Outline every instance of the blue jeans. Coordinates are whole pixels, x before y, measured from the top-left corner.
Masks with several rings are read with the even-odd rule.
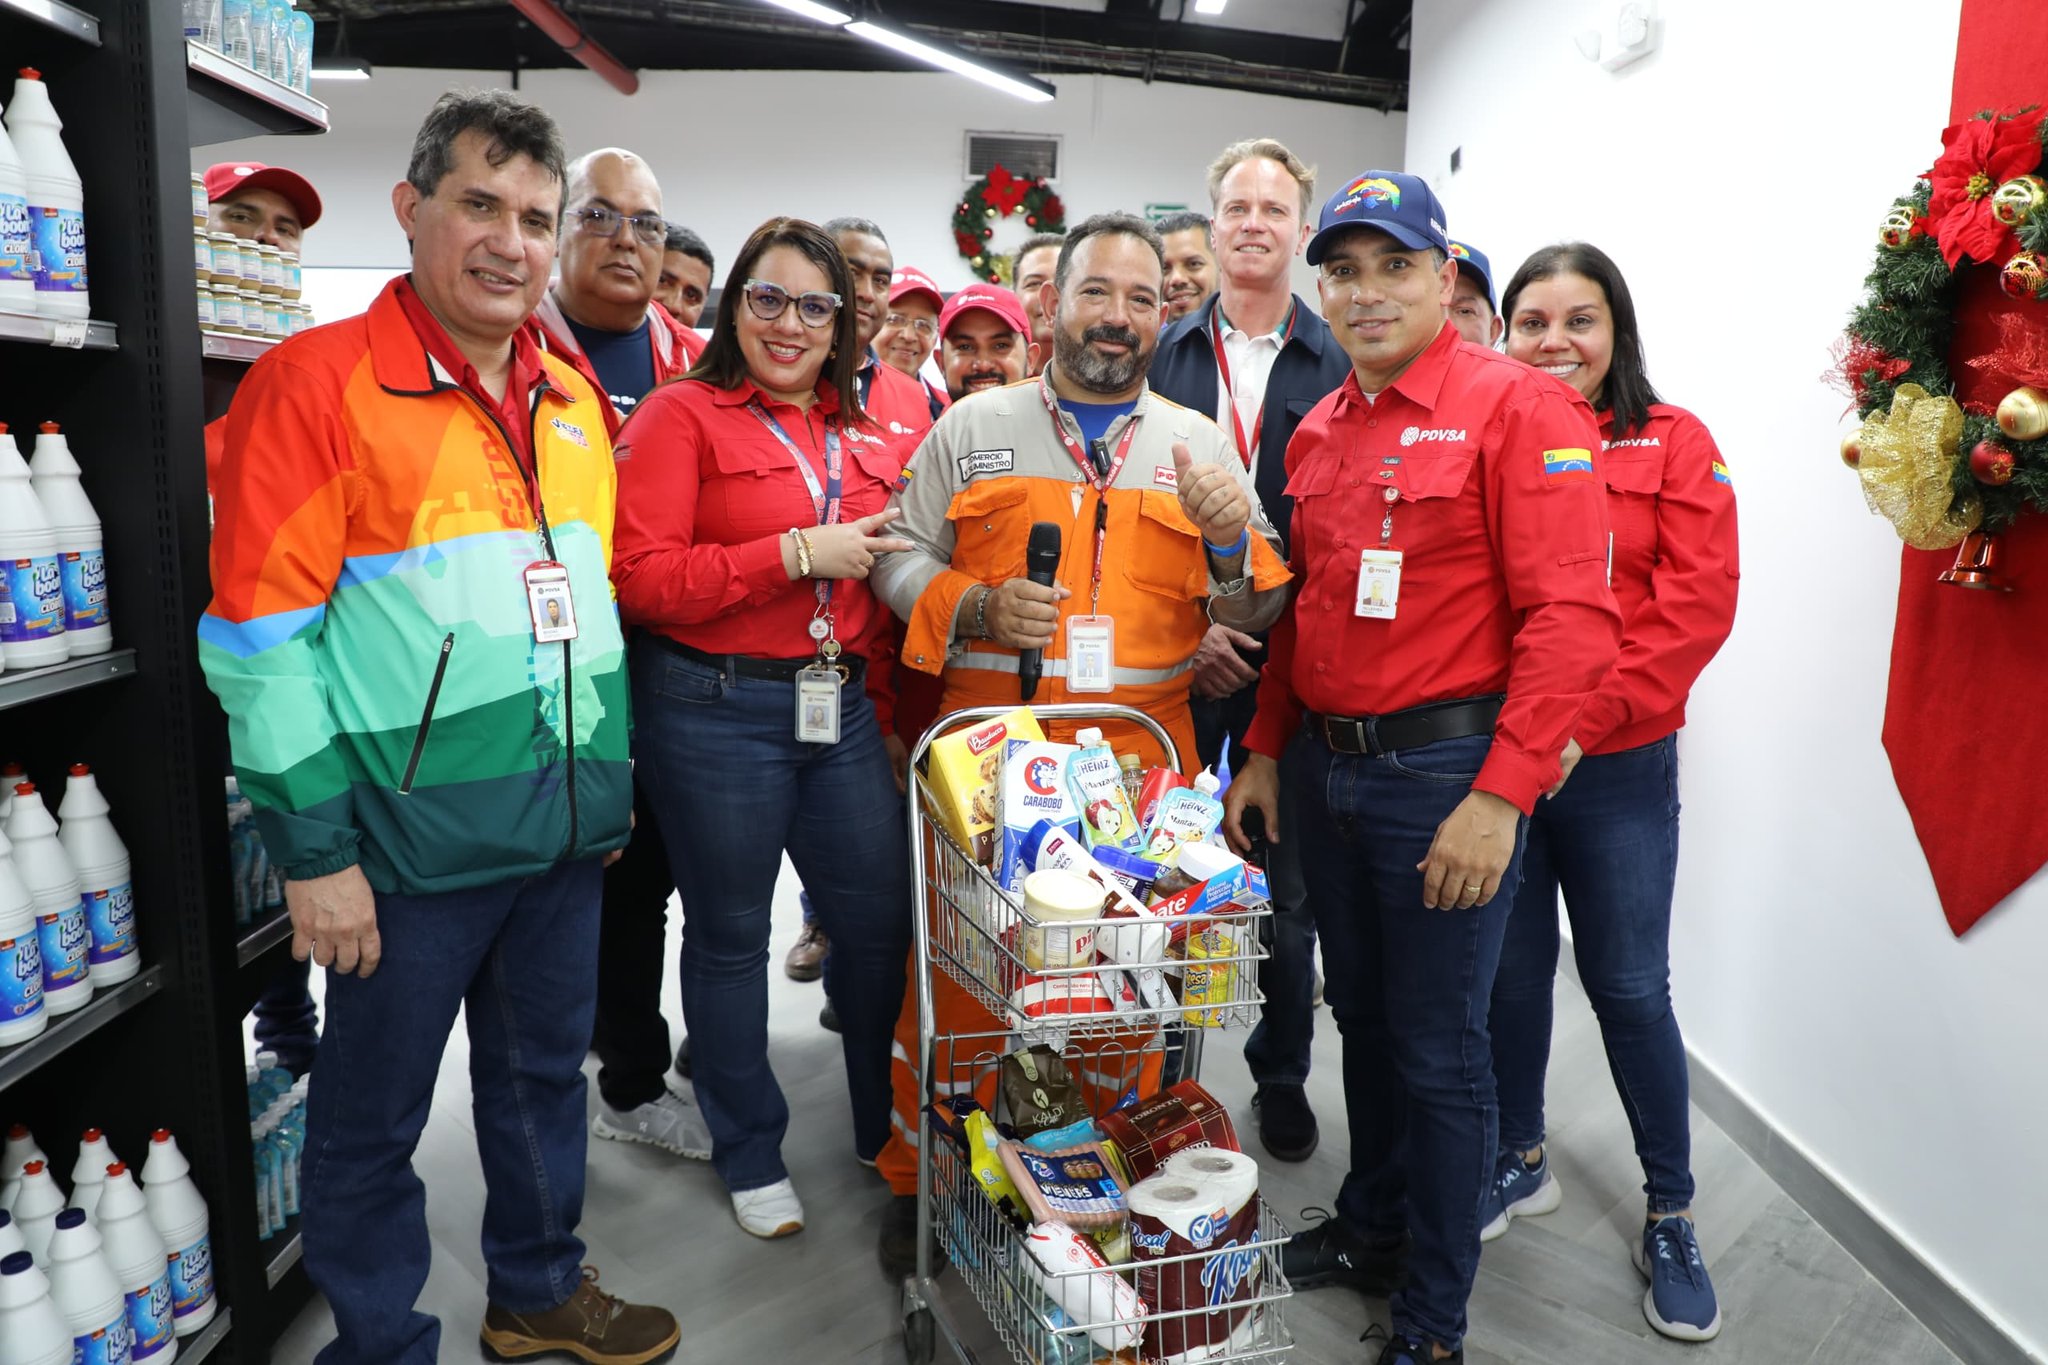
[[[332,1307],[338,1335],[318,1356],[319,1365],[429,1365],[437,1358],[441,1324],[413,1308],[431,1263],[423,1185],[411,1167],[450,1028],[460,1007],[467,1022],[475,1134],[486,1190],[482,1235],[489,1302],[514,1312],[542,1312],[567,1300],[578,1286],[584,1246],[576,1235],[584,1193],[586,1092],[581,1066],[592,1026],[601,875],[598,861],[586,858],[535,877],[478,889],[431,895],[376,897],[382,962],[369,979],[328,971],[325,1026],[310,1087],[302,1230],[306,1271]]]
[[[1314,1032],[1315,922],[1304,889],[1299,846],[1292,833],[1297,803],[1292,780],[1302,740],[1298,738],[1280,758],[1278,815],[1283,841],[1267,845],[1265,867],[1273,897],[1274,914],[1261,925],[1270,957],[1258,965],[1258,984],[1266,999],[1261,1016],[1244,1045],[1244,1056],[1255,1084],[1304,1085],[1309,1075]]]
[[[1554,979],[1560,946],[1558,903],[1560,888],[1572,923],[1579,976],[1599,1021],[1613,1079],[1633,1132],[1651,1214],[1689,1209],[1695,1191],[1690,1168],[1688,1067],[1669,991],[1669,933],[1678,849],[1676,734],[1637,749],[1583,758],[1558,797],[1539,803],[1531,825],[1521,887],[1509,924],[1491,1002],[1502,1149],[1529,1150],[1545,1141],[1544,1088],[1552,1029]]]
[[[911,906],[905,817],[871,702],[856,685],[843,689],[842,741],[833,746],[796,741],[794,684],[741,677],[668,651],[649,649],[635,658],[636,770],[657,813],[683,903],[681,993],[692,1052],[694,1090],[713,1138],[713,1164],[732,1192],[758,1188],[787,1178],[779,1147],[790,1115],[769,1061],[767,972],[771,902],[786,851],[834,948],[823,984],[840,1017],[857,1156],[876,1157],[890,1134],[890,1044],[905,988]]]
[[[1447,911],[1424,908],[1419,870],[1439,825],[1467,795],[1492,741],[1484,735],[1440,742],[1375,758],[1334,753],[1317,737],[1301,741],[1296,772],[1298,812],[1282,838],[1298,841],[1307,892],[1323,947],[1327,999],[1343,1040],[1343,1069],[1352,1161],[1336,1202],[1339,1215],[1373,1240],[1397,1237],[1404,1227],[1413,1238],[1407,1287],[1392,1299],[1393,1327],[1453,1348],[1461,1342],[1480,1249],[1478,1207],[1497,1155],[1497,1120],[1486,1011],[1521,856],[1520,843],[1501,879],[1502,891],[1485,907]]]

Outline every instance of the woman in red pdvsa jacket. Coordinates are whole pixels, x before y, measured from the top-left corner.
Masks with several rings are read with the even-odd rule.
[[[1678,849],[1677,732],[1690,688],[1732,629],[1739,575],[1735,502],[1729,472],[1707,428],[1689,411],[1661,402],[1648,381],[1632,298],[1616,263],[1591,244],[1571,243],[1542,248],[1521,266],[1502,295],[1507,353],[1577,389],[1596,408],[1604,441],[1598,472],[1608,487],[1612,588],[1624,617],[1619,660],[1587,703],[1562,758],[1566,779],[1537,806],[1492,997],[1490,1023],[1500,1103],[1500,1158],[1482,1219],[1482,1239],[1500,1236],[1513,1216],[1550,1212],[1561,1200],[1544,1151],[1544,1093],[1560,932],[1557,910],[1560,889],[1574,928],[1574,951],[1646,1175],[1647,1217],[1631,1252],[1650,1283],[1643,1310],[1653,1328],[1679,1340],[1706,1340],[1719,1331],[1720,1313],[1692,1225],[1687,1063],[1669,992],[1669,933]]]

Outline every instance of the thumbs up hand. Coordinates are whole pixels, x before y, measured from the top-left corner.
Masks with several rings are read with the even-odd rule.
[[[1239,482],[1228,470],[1213,462],[1195,463],[1186,442],[1174,442],[1172,450],[1176,471],[1178,498],[1184,514],[1201,530],[1204,540],[1213,546],[1228,547],[1236,545],[1249,521],[1250,501]]]

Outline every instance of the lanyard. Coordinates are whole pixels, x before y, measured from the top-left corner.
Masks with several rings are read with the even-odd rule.
[[[810,461],[757,397],[748,403],[748,409],[775,437],[790,455],[805,483],[819,527],[838,524],[842,512],[843,454],[838,425],[829,421],[825,424],[826,476],[822,487]],[[818,604],[814,622],[823,622],[823,630],[813,625],[812,636],[822,642],[832,636],[831,598],[832,579],[815,579],[814,589]],[[836,654],[837,648],[825,652]]]
[[[1238,407],[1228,360],[1222,325],[1224,319],[1219,302],[1212,325],[1212,343],[1224,395],[1229,407],[1237,449],[1247,470],[1251,469],[1259,447],[1263,423],[1264,399],[1263,395],[1248,438]],[[1291,339],[1295,322],[1296,306],[1290,301],[1289,311],[1281,335],[1281,349]]]
[[[1129,453],[1140,419],[1135,410],[1129,417],[1115,453],[1104,473],[1067,432],[1049,383],[1041,378],[1040,391],[1059,439],[1097,494],[1094,536],[1090,615],[1097,615],[1107,530],[1107,492],[1114,483]],[[1097,441],[1095,446],[1100,449],[1103,442]]]

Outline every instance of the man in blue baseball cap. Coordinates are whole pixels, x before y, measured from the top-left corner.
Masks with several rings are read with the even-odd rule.
[[[1503,321],[1498,316],[1489,260],[1485,253],[1470,245],[1453,239],[1448,244],[1448,251],[1458,270],[1450,312],[1450,321],[1463,339],[1476,345],[1491,348],[1497,346],[1504,329]]]
[[[1523,822],[1537,798],[1562,782],[1561,757],[1581,707],[1618,655],[1620,615],[1606,581],[1606,494],[1593,469],[1599,427],[1580,396],[1502,354],[1464,344],[1446,317],[1459,281],[1441,205],[1425,181],[1398,172],[1370,171],[1346,181],[1325,205],[1305,257],[1318,268],[1320,308],[1353,373],[1301,421],[1285,452],[1297,594],[1272,633],[1245,756],[1226,798],[1226,832],[1243,849],[1243,811],[1258,808],[1273,839],[1294,842],[1325,963],[1326,996],[1341,1034],[1351,1161],[1330,1218],[1292,1238],[1282,1254],[1286,1277],[1299,1289],[1341,1283],[1391,1297],[1392,1329],[1378,1365],[1458,1363],[1479,1252],[1480,1202],[1496,1160],[1498,1117],[1486,1014],[1523,850]],[[1294,798],[1283,829],[1277,801],[1283,751]]]

